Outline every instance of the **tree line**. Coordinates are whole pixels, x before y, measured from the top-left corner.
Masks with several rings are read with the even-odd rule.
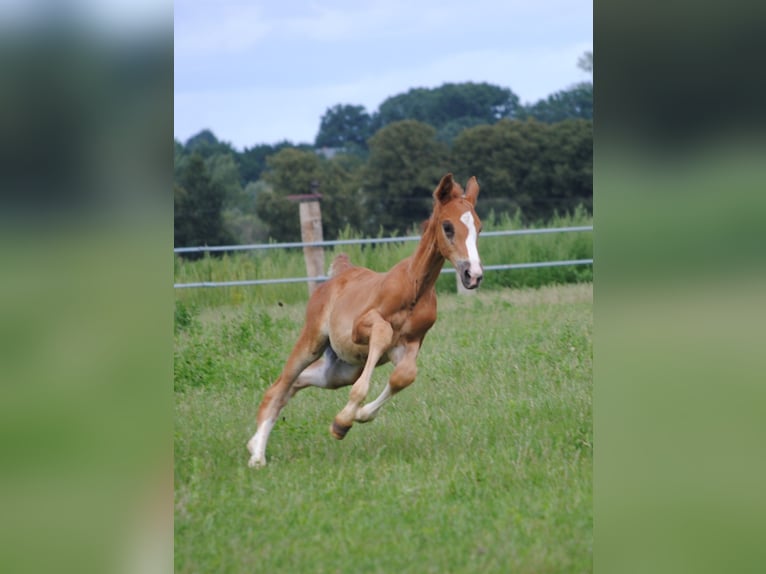
[[[446,84],[433,89],[417,88],[386,99],[372,115],[361,106],[341,104],[329,108],[321,119],[317,136],[312,144],[257,144],[240,152],[205,129],[183,143],[174,140],[175,173],[174,190],[175,219],[174,244],[180,246],[300,240],[298,206],[286,196],[316,191],[320,193],[325,238],[334,238],[348,227],[367,235],[406,233],[429,215],[433,188],[445,171],[452,171],[461,182],[476,174],[482,186],[481,217],[520,210],[524,220],[537,220],[573,210],[577,205],[592,208],[592,84],[585,81],[525,107],[510,89],[485,83],[470,83]],[[583,69],[591,65],[588,54],[579,63]]]

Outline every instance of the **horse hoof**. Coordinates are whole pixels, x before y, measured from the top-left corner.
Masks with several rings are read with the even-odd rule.
[[[338,440],[342,440],[346,435],[350,429],[351,425],[346,426],[337,424],[334,420],[330,428],[330,432],[332,436]]]
[[[264,459],[259,459],[253,456],[249,460],[247,465],[251,468],[262,468],[266,466],[266,460]]]

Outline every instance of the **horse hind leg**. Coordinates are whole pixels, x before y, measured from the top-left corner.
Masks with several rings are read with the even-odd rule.
[[[257,417],[256,432],[248,442],[247,447],[251,455],[248,463],[249,467],[260,467],[266,464],[265,453],[269,435],[282,409],[295,392],[290,391],[300,374],[320,356],[327,344],[327,337],[311,336],[306,328],[302,334],[287,360],[283,370],[277,379],[266,391],[259,407]]]

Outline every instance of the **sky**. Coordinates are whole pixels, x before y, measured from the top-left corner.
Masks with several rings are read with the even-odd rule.
[[[174,137],[183,142],[205,128],[240,150],[259,144],[272,144],[286,140],[296,143],[314,143],[323,113],[336,104],[361,105],[372,114],[384,100],[417,87],[434,88],[446,83],[485,82],[510,89],[525,103],[531,103],[592,77],[577,67],[577,60],[586,51],[592,51],[592,0],[176,0],[174,4]]]

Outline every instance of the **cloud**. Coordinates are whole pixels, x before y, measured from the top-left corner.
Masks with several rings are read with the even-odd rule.
[[[347,0],[308,0],[280,3],[269,0],[221,0],[217,2],[186,0],[176,3],[175,17],[176,49],[193,54],[224,54],[241,53],[269,40],[294,41],[307,44],[314,42],[327,43],[371,42],[378,40],[403,42],[422,41],[443,42],[445,47],[457,43],[472,43],[490,31],[507,34],[507,41],[512,42],[517,35],[532,30],[543,33],[543,28],[557,26],[564,31],[573,18],[592,18],[592,4],[586,0],[546,0],[540,8],[521,0],[498,2],[494,0],[475,0],[471,2],[446,0],[369,0],[363,3]]]
[[[273,23],[265,18],[260,6],[222,3],[218,5],[188,5],[182,4],[175,10],[175,20],[174,48],[176,60],[189,57],[224,55],[243,52],[252,48],[265,39],[271,31]]]

